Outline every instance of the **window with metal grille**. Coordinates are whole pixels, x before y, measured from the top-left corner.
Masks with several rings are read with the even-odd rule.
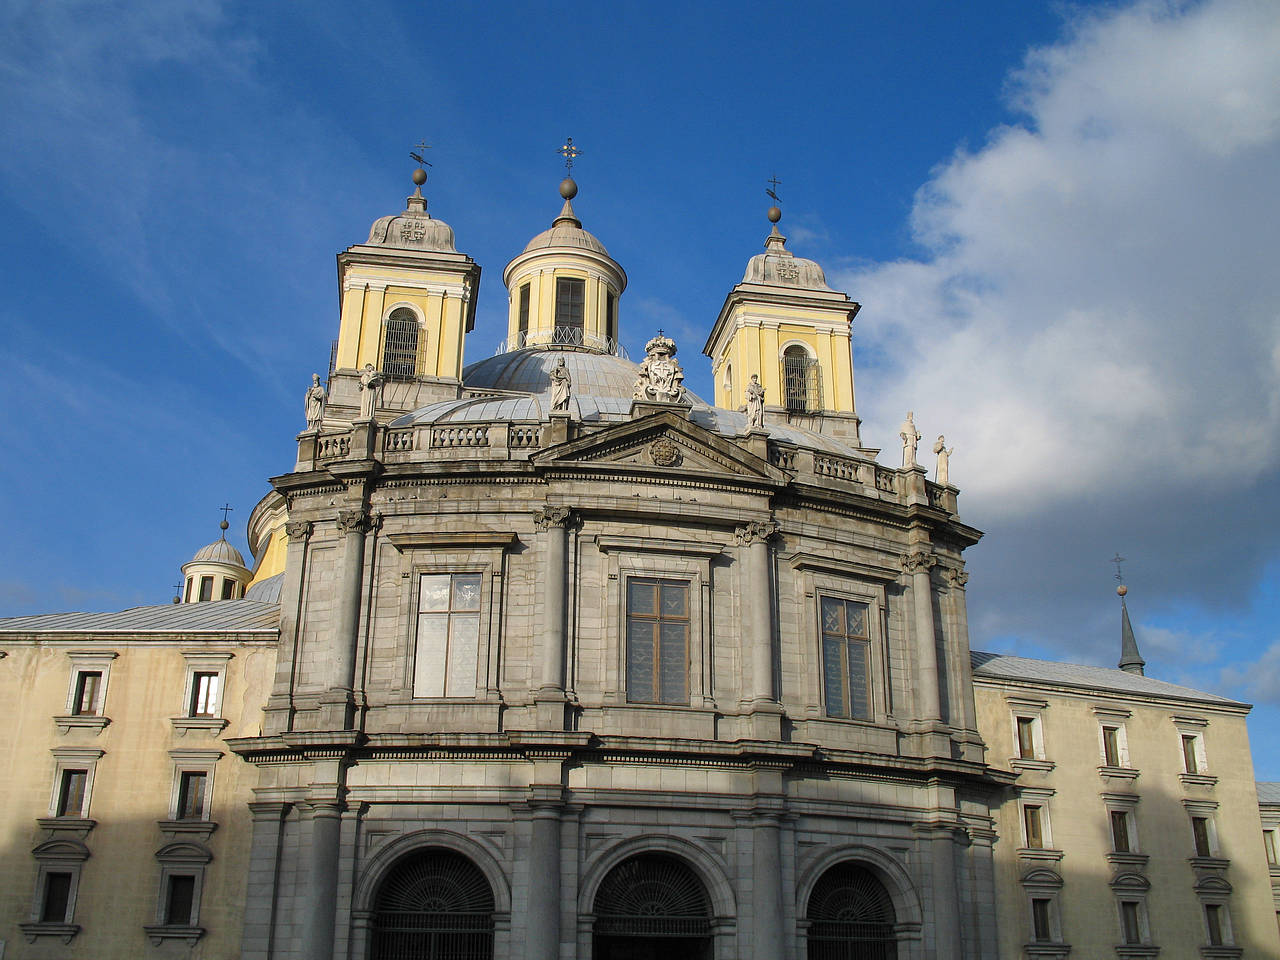
[[[495,901],[492,890],[482,871],[464,855],[442,848],[431,848],[407,856],[393,866],[380,886],[374,901],[371,957],[375,960],[490,960],[493,955]]]
[[[382,371],[386,378],[396,380],[412,379],[416,375],[419,346],[419,328],[416,315],[408,308],[398,308],[391,313],[384,325],[382,360]]]
[[[72,714],[79,716],[97,716],[100,712],[99,696],[103,677],[102,671],[80,671],[77,675]]]
[[[580,279],[566,278],[556,278],[555,326],[573,329],[579,334],[577,342],[581,342],[581,333],[584,327],[585,281]]]
[[[871,702],[869,686],[870,667],[869,604],[823,596],[820,603],[825,702],[827,716],[851,719],[871,719]]]
[[[806,916],[809,922],[807,937],[808,960],[895,960],[897,955],[894,928],[896,915],[892,899],[883,884],[869,869],[853,863],[841,863],[827,870],[817,882],[809,899]]]
[[[691,867],[677,857],[660,853],[645,853],[633,856],[616,865],[603,880],[594,900],[594,932],[599,945],[599,938],[710,938],[712,913],[706,889]],[[634,955],[616,946],[611,952],[625,956]],[[687,952],[697,954],[696,948]]]
[[[627,652],[627,698],[628,702],[679,704],[688,704],[688,669],[690,629],[689,583],[685,581],[629,576],[626,583]]]
[[[419,579],[417,636],[413,688],[414,697],[470,697],[475,696],[479,650],[481,577],[478,573],[460,574],[422,574]]]
[[[782,357],[783,366],[784,400],[787,410],[791,412],[815,412],[821,409],[821,393],[820,368],[816,359],[810,357],[804,349],[798,345],[793,345],[786,348]]]

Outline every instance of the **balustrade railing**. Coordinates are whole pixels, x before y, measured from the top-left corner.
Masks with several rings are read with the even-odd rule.
[[[511,352],[528,347],[549,345],[578,346],[627,359],[629,354],[616,339],[587,333],[580,327],[557,326],[551,331],[525,331],[503,341],[498,346],[495,355]]]
[[[351,446],[351,437],[349,433],[340,434],[322,435],[317,441],[317,458],[322,460],[341,458],[349,455]]]
[[[487,447],[489,443],[488,434],[488,426],[474,426],[444,427],[433,428],[431,432],[431,448]]]

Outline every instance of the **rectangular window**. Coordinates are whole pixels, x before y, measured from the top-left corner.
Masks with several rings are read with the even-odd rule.
[[[1139,913],[1139,902],[1125,901],[1120,904],[1121,912],[1123,943],[1128,944],[1138,944],[1142,943],[1142,937]]]
[[[1112,810],[1110,814],[1110,818],[1113,852],[1126,853],[1132,852],[1130,825],[1130,817],[1128,811],[1120,811]]]
[[[627,675],[627,698],[629,702],[679,704],[688,704],[688,674],[690,627],[689,582],[683,581],[629,576],[626,583]]]
[[[864,720],[872,717],[869,683],[870,665],[869,604],[830,597],[821,597],[822,645],[826,708],[827,716]]]
[[[195,877],[190,875],[169,875],[165,903],[164,921],[166,925],[185,926],[191,925],[193,914],[195,886]]]
[[[1102,726],[1102,736],[1104,759],[1104,765],[1111,767],[1121,767],[1121,757],[1119,745],[1119,728],[1112,726]]]
[[[1277,857],[1276,831],[1272,829],[1268,829],[1263,831],[1264,847],[1266,853],[1268,865],[1277,865],[1280,861]]]
[[[222,579],[221,600],[228,600],[233,598],[233,593],[235,585],[235,581],[229,578]]]
[[[219,713],[218,690],[220,675],[214,672],[195,672],[192,677],[192,688],[191,701],[189,705],[188,716],[193,717],[217,717]]]
[[[580,279],[558,278],[556,282],[555,326],[578,331],[572,342],[579,342],[584,325],[585,281]]]
[[[480,573],[461,574],[422,574],[419,579],[417,627],[417,648],[415,660],[413,693],[415,697],[473,697],[476,691],[479,648],[481,581]]]
[[[615,294],[610,290],[606,290],[606,335],[610,341],[616,342],[617,336],[617,300]]]
[[[202,576],[200,579],[199,594],[199,602],[212,600],[214,577],[210,576]]]
[[[1207,857],[1212,856],[1208,821],[1206,817],[1193,816],[1191,819],[1193,830],[1195,853],[1197,857]]]
[[[1197,758],[1197,736],[1193,735],[1183,734],[1181,738],[1184,772],[1191,774],[1199,773],[1199,766]]]
[[[77,675],[71,714],[78,716],[97,716],[100,712],[99,697],[102,685],[103,675],[101,671],[80,671]]]
[[[1034,805],[1025,805],[1023,809],[1023,814],[1026,848],[1039,849],[1044,848],[1044,840],[1042,818],[1042,807]]]
[[[517,331],[519,338],[516,347],[524,346],[524,338],[528,331],[530,310],[530,283],[524,283],[519,290],[518,315],[518,324]]]
[[[185,587],[185,602],[190,603],[192,600],[193,577],[187,577]]]
[[[1052,938],[1050,919],[1050,912],[1051,900],[1041,898],[1035,898],[1031,900],[1032,906],[1033,934],[1032,938],[1034,942],[1050,942]]]
[[[1036,759],[1035,736],[1035,730],[1036,718],[1020,716],[1016,718],[1018,754],[1020,759]]]
[[[46,923],[67,923],[73,874],[62,872],[48,872],[45,877],[42,901],[39,914],[40,921]]]
[[[1208,936],[1208,944],[1212,946],[1224,946],[1222,912],[1223,907],[1212,904],[1204,907],[1205,918]]]
[[[177,820],[206,820],[206,794],[208,779],[207,773],[202,771],[184,771],[180,774],[178,798]]]
[[[84,813],[84,802],[88,779],[88,769],[62,769],[56,811],[56,816],[63,817],[82,817]]]

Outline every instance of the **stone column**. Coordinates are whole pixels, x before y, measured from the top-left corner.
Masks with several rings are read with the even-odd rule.
[[[751,957],[755,960],[777,960],[785,956],[783,932],[782,878],[780,814],[771,812],[758,813],[752,825],[752,926]]]
[[[751,699],[757,704],[776,702],[778,698],[774,688],[773,631],[773,600],[770,573],[770,556],[768,540],[779,529],[775,521],[752,521],[736,529],[736,541],[746,548],[741,586],[743,598],[743,635],[750,652],[752,671]]]
[[[961,929],[957,898],[955,847],[951,828],[938,826],[930,834],[930,853],[932,864],[936,955],[939,960],[960,960],[963,954]]]
[[[532,815],[529,866],[528,902],[525,957],[529,960],[557,960],[560,951],[561,883],[561,802],[557,799],[540,798],[529,802]]]
[[[573,520],[573,512],[566,506],[548,506],[534,511],[534,520],[544,532],[545,564],[541,577],[543,590],[543,640],[540,653],[540,685],[537,692],[539,728],[564,729],[565,671],[567,636],[566,603],[569,591],[567,579],[568,529]]]
[[[363,583],[366,536],[376,523],[376,518],[363,508],[340,510],[336,521],[345,538],[340,583],[339,604],[332,648],[332,669],[328,695],[324,698],[326,726],[332,729],[348,729],[354,721],[354,700],[356,649],[358,644],[360,612]]]
[[[917,550],[902,557],[903,570],[911,575],[914,607],[916,678],[916,719],[941,721],[938,663],[932,601],[931,569],[936,563],[936,558],[926,550]]]
[[[248,804],[252,817],[252,831],[249,849],[249,864],[246,890],[241,953],[242,960],[265,960],[271,956],[278,894],[277,885],[277,874],[282,823],[289,806],[285,803],[253,801]]]
[[[299,649],[299,633],[301,604],[307,577],[309,539],[313,530],[313,524],[305,520],[289,520],[285,525],[288,541],[286,552],[286,579],[280,598],[281,619],[280,626],[281,642],[277,658],[273,686],[266,705],[263,728],[263,734],[272,735],[291,729],[293,713],[293,680]]]
[[[295,916],[299,932],[300,960],[332,960],[333,956],[342,803],[331,800],[316,800],[300,805],[302,833],[302,869],[299,875],[305,880],[302,889],[297,889]]]

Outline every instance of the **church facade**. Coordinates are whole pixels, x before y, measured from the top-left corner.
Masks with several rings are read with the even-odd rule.
[[[859,436],[850,341],[858,303],[829,287],[820,266],[790,252],[776,225],[727,298],[704,347],[716,380],[714,404],[684,388],[680,345],[658,332],[637,364],[617,346],[626,273],[574,212],[575,182],[561,183],[561,213],[508,264],[509,336],[498,355],[464,366],[481,269],[427,211],[420,177],[403,213],[375,221],[368,240],[339,254],[340,328],[326,387],[312,387],[293,471],[278,477],[249,520],[254,572],[221,540],[187,564],[183,604],[103,615],[57,615],[0,620],[0,682],[38,728],[3,746],[25,785],[8,787],[0,934],[12,956],[132,957],[165,950],[200,957],[317,958],[891,958],[1057,956],[1262,956],[1279,948],[1256,796],[1245,771],[1244,706],[1119,670],[1071,678],[969,650],[963,552],[982,536],[959,518],[956,487],[928,480],[911,415],[901,429],[901,462],[887,467]],[[1207,817],[1215,840],[1165,907],[1163,880],[1130,850],[1093,853],[1083,839],[1138,805],[1130,768],[1102,742],[1102,772],[1047,780],[1048,704],[1080,701],[1105,721],[1141,704],[1182,719],[1151,725],[1153,757],[1185,729],[1224,744],[1185,783],[1193,846]],[[1048,802],[1056,836],[1081,838],[1069,848],[1047,842]],[[1148,734],[1127,722],[1126,758]],[[1095,916],[1098,896],[1115,908],[1114,922]],[[1197,920],[1173,925],[1189,903]]]

